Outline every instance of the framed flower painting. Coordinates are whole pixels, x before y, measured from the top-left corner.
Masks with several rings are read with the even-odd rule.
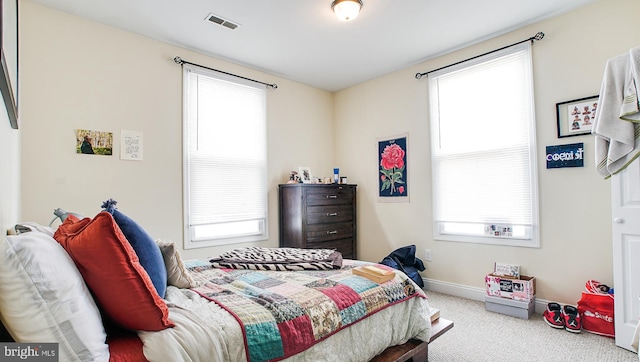
[[[391,138],[378,139],[378,152],[379,202],[409,202],[408,167],[407,161],[408,149],[408,135],[405,134]]]

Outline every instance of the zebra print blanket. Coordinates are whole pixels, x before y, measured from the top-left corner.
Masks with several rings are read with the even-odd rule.
[[[341,269],[342,265],[342,256],[340,252],[332,249],[310,249],[249,247],[247,248],[238,248],[224,253],[217,257],[210,260],[214,268],[242,269],[251,270],[280,271],[323,270]]]

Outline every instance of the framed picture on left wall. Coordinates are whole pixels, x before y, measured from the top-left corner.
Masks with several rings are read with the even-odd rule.
[[[76,153],[81,154],[100,155],[111,156],[113,153],[113,133],[106,131],[99,131],[83,129],[75,129],[75,145]]]
[[[18,129],[18,27],[18,0],[0,0],[0,90],[12,129]]]

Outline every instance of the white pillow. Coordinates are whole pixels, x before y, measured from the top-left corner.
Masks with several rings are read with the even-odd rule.
[[[74,263],[67,253],[50,235],[37,231],[7,237],[0,242],[0,319],[16,342],[51,343],[58,343],[59,361],[108,361],[110,357],[105,332],[98,309],[90,293]]]
[[[167,272],[167,284],[182,288],[192,288],[196,287],[196,284],[190,275],[184,264],[178,251],[172,241],[158,240],[154,240],[159,247],[164,260]]]

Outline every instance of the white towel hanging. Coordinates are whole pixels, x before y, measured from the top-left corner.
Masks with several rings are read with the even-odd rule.
[[[595,143],[596,165],[598,173],[606,178],[622,170],[636,158],[640,155],[640,106],[638,102],[640,91],[640,47],[631,49],[628,53],[617,56],[607,61],[601,88],[598,105],[592,132],[596,136]]]

